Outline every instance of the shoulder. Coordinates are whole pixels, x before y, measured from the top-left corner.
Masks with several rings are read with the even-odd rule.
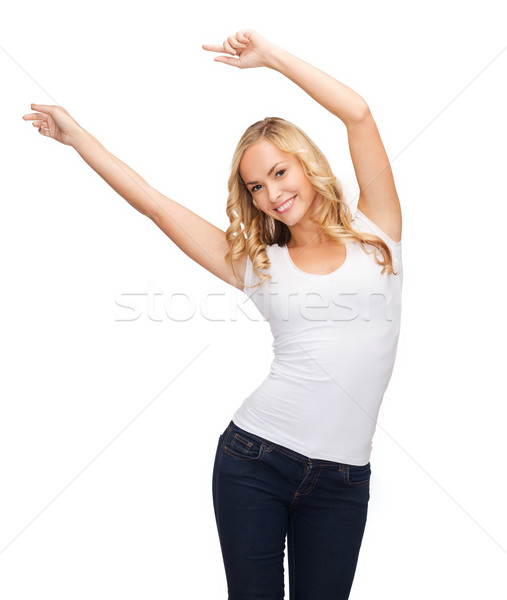
[[[260,267],[260,272],[267,274],[273,275],[273,273],[277,271],[277,266],[281,263],[283,248],[276,243],[270,245],[266,245],[265,248],[266,254],[270,264],[265,268]],[[259,276],[254,272],[253,263],[248,253],[246,258],[245,281],[247,285],[252,285],[257,284],[260,280]],[[246,286],[242,289],[246,292]]]
[[[266,244],[265,248],[268,258],[271,259],[271,257],[275,257],[284,249],[276,243],[270,245]],[[247,261],[251,263],[252,262],[248,253],[246,254],[247,258]]]

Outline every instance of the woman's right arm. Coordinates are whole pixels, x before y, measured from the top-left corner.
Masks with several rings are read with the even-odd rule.
[[[42,134],[73,147],[85,161],[121,196],[142,214],[148,217],[189,257],[222,280],[243,291],[243,286],[236,278],[229,263],[225,261],[225,254],[228,248],[224,232],[198,215],[177,202],[165,196],[148,184],[140,175],[111,153],[95,138],[75,121],[62,106],[31,105],[40,112],[23,116],[23,118],[31,119]],[[246,268],[246,251],[236,265],[237,274],[243,278]]]
[[[227,248],[225,232],[174,200],[167,197],[151,186],[136,172],[106,149],[88,132],[81,128],[72,145],[84,160],[122,197],[138,211],[148,217],[190,258],[221,279],[241,290],[243,286],[234,276],[231,266],[224,259]],[[246,253],[237,263],[236,270],[242,278],[246,269]]]

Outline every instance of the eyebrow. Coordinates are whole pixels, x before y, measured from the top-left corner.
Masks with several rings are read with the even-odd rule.
[[[277,163],[270,169],[270,170],[267,175],[269,177],[275,168],[276,167],[286,161],[282,161]],[[259,182],[257,181],[251,181],[253,182],[248,182],[247,185],[256,184]]]

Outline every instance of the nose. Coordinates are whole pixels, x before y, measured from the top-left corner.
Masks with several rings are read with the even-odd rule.
[[[267,191],[269,200],[272,205],[277,206],[279,203],[281,199],[281,192],[277,187],[276,185],[271,185],[271,187],[268,187]]]

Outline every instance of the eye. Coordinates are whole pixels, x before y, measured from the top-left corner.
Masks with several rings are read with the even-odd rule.
[[[277,175],[281,173],[282,173],[282,174],[286,172],[286,169],[283,169],[279,171],[275,174]],[[257,187],[259,187],[259,185],[255,185],[252,189],[252,193],[255,192]]]

